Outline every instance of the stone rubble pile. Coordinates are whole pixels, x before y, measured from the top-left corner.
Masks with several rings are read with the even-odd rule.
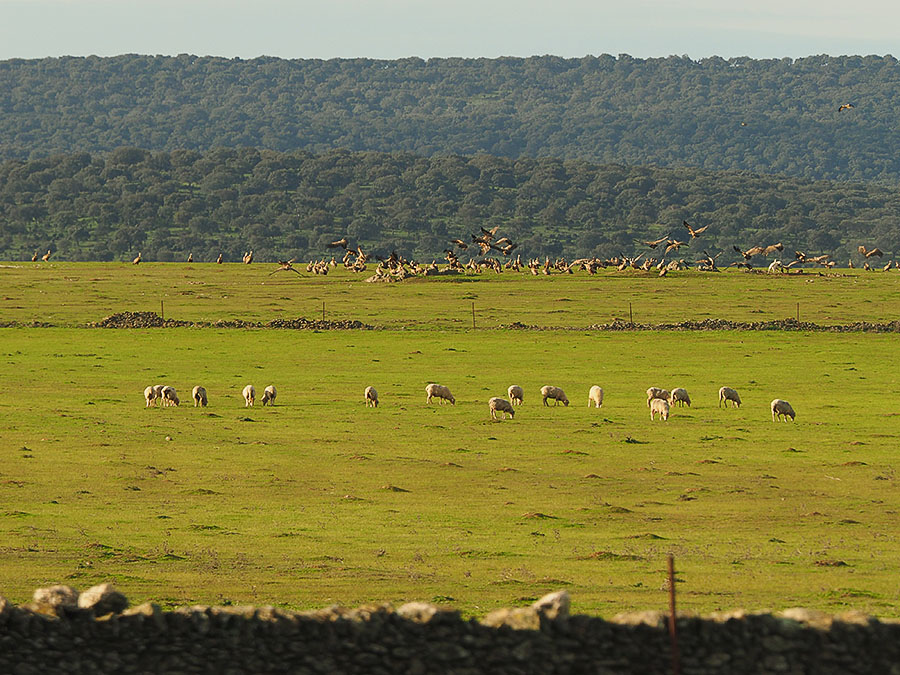
[[[370,673],[374,675],[396,673],[589,673],[660,675],[672,672],[666,613],[649,611],[617,615],[610,620],[569,613],[569,592],[561,591],[545,596],[529,607],[495,610],[481,620],[463,619],[457,611],[420,601],[399,606],[367,605],[352,610],[335,606],[311,612],[286,611],[271,607],[191,607],[165,612],[150,602],[131,608],[126,597],[107,583],[80,593],[66,585],[37,589],[32,601],[18,608],[0,597],[0,672],[23,675],[57,672],[88,673]],[[706,617],[680,615],[677,621],[681,672],[687,675],[787,673],[838,674],[900,673],[900,623],[882,621],[854,612],[835,616],[794,608],[777,614],[719,613]]]
[[[89,327],[108,328],[156,328],[193,327],[273,329],[313,330],[351,330],[372,329],[373,327],[360,321],[352,320],[312,320],[301,317],[294,319],[276,319],[266,322],[258,322],[239,320],[220,320],[212,322],[197,322],[165,319],[153,312],[122,312],[107,317],[97,322],[92,323]]]

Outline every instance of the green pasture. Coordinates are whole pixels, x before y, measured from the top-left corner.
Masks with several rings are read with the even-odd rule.
[[[271,274],[278,266],[265,263],[241,264],[129,263],[17,263],[0,264],[0,321],[42,321],[56,325],[81,325],[121,311],[154,311],[172,319],[200,321],[234,318],[257,321],[294,317],[322,318],[323,305],[327,319],[357,319],[376,326],[433,329],[471,328],[473,303],[479,329],[517,322],[541,326],[578,327],[619,319],[656,323],[717,318],[746,322],[797,317],[820,324],[840,324],[863,320],[883,322],[900,319],[900,272],[845,270],[822,273],[814,269],[799,274],[775,275],[729,270],[717,274],[686,271],[659,278],[657,272],[603,270],[593,277],[585,272],[534,277],[527,271],[409,279],[401,283],[364,283],[375,269],[354,274],[339,267],[327,276],[312,275],[299,265],[300,275],[283,271]]]
[[[663,279],[625,275],[485,278],[373,285],[342,277],[265,276],[269,266],[31,265],[0,269],[3,320],[44,320],[75,326],[119,310],[157,310],[160,297],[174,318],[203,319],[310,315],[324,299],[336,316],[420,330],[318,332],[202,329],[105,330],[77,328],[0,328],[0,594],[22,603],[37,586],[59,581],[81,588],[110,579],[135,602],[151,600],[165,604],[271,603],[296,608],[414,599],[446,603],[473,614],[528,601],[554,589],[569,588],[577,611],[610,615],[621,610],[663,608],[665,555],[675,554],[680,608],[701,611],[807,606],[832,611],[856,608],[882,616],[900,616],[900,542],[896,467],[900,434],[898,338],[894,335],[725,332],[708,333],[464,330],[473,296],[486,325],[514,321],[577,326],[622,315],[631,300],[641,321],[712,317],[743,319],[792,316],[798,300],[814,320],[887,320],[897,308],[898,274],[798,278],[687,274]],[[688,388],[694,407],[674,410],[668,423],[650,422],[644,391],[649,385]],[[512,384],[522,384],[527,396],[514,421],[490,422],[486,401]],[[182,407],[144,409],[143,388],[162,381],[178,388]],[[239,392],[246,383],[279,387],[276,407],[244,409]],[[563,386],[573,403],[568,407],[542,407],[538,390],[544,383]],[[458,405],[425,405],[424,387],[433,381],[450,386]],[[786,398],[797,411],[796,423],[771,423],[769,401]],[[737,388],[745,402],[741,409],[718,409],[715,395],[722,384]],[[210,407],[195,410],[187,399],[194,383],[208,388]],[[603,409],[587,409],[587,391],[595,383],[606,389]],[[382,406],[366,409],[361,395],[368,384],[378,388]]]

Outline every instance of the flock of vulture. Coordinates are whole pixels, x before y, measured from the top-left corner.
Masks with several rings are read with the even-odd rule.
[[[690,264],[683,259],[666,260],[666,254],[681,252],[682,247],[689,247],[711,226],[695,227],[686,221],[681,221],[687,235],[681,240],[673,238],[668,234],[655,240],[636,242],[662,254],[659,258],[645,252],[632,256],[622,255],[605,259],[593,257],[568,261],[564,259],[523,261],[520,256],[510,257],[519,245],[506,236],[498,237],[499,226],[472,233],[469,242],[458,238],[449,240],[452,247],[444,250],[446,265],[438,266],[435,260],[428,264],[422,264],[406,259],[394,251],[388,256],[373,256],[378,262],[372,275],[367,281],[397,281],[413,276],[426,276],[449,273],[493,271],[499,273],[505,270],[520,271],[526,268],[534,275],[557,273],[572,273],[576,270],[583,270],[593,274],[603,268],[613,267],[619,270],[636,269],[647,271],[654,269],[663,277],[671,270],[687,269]],[[813,264],[828,268],[836,265],[829,254],[809,255],[801,251],[795,251],[793,260],[786,262],[776,258],[770,263],[767,259],[763,266],[770,271],[785,272],[798,265]],[[731,247],[742,259],[727,266],[753,270],[755,261],[785,251],[781,242],[764,246],[757,245],[746,249],[736,246]],[[347,269],[359,272],[366,271],[369,257],[360,246],[353,247],[346,236],[329,244],[329,248],[341,248],[344,252],[342,265]],[[693,263],[701,271],[720,272],[717,261],[724,251],[714,254],[703,251]],[[306,271],[324,275],[339,264],[333,257],[329,260],[309,261]],[[869,249],[861,245],[858,250],[865,260],[884,255],[879,248]],[[281,262],[274,273],[282,270],[299,271],[291,267],[293,261]],[[465,263],[460,260],[460,254],[470,250],[476,254]],[[883,269],[900,266],[891,260]],[[871,269],[869,262],[864,262],[864,269]],[[854,267],[851,259],[849,267]]]
[[[499,226],[472,233],[469,242],[457,238],[449,241],[454,246],[444,250],[446,265],[439,267],[436,262],[421,264],[407,259],[393,251],[386,257],[374,255],[378,262],[374,274],[366,281],[396,281],[415,276],[491,271],[499,273],[505,270],[521,271],[527,267],[533,275],[571,272],[581,270],[594,274],[601,268],[656,270],[664,277],[669,271],[687,269],[690,264],[683,259],[666,260],[666,255],[688,247],[709,229],[709,225],[696,228],[686,221],[681,221],[689,236],[682,240],[674,239],[668,234],[655,240],[635,242],[661,253],[660,259],[644,252],[631,256],[622,255],[605,259],[595,257],[572,260],[558,259],[552,262],[548,257],[542,262],[536,258],[523,263],[520,256],[510,257],[520,245],[507,237],[497,237]],[[339,248],[344,251],[341,263],[345,268],[357,272],[366,271],[371,257],[359,246],[351,246],[346,236],[328,244],[329,248]],[[784,272],[795,266],[809,263],[832,269],[836,264],[829,254],[812,255],[796,250],[792,261],[787,262],[777,259],[764,265],[770,271]],[[754,270],[754,260],[785,251],[781,242],[764,246],[757,245],[746,249],[733,245],[733,249],[742,259],[727,266]],[[720,272],[717,260],[725,251],[713,255],[702,249],[702,255],[692,263],[701,271]],[[324,275],[339,264],[333,256],[330,260],[309,261],[306,271]],[[883,257],[883,250],[860,245],[857,250],[864,260],[863,269],[872,270],[869,259]],[[277,267],[269,275],[285,271],[303,274],[293,266],[297,259],[277,261]],[[471,249],[481,255],[469,259],[465,264],[460,260],[459,253]],[[254,262],[253,250],[243,254],[242,263],[247,264]],[[885,272],[893,267],[900,269],[900,262],[890,261],[881,267]],[[46,262],[52,257],[49,249],[40,259]],[[143,260],[140,253],[131,261],[137,265]],[[220,253],[215,263],[222,264],[224,256]],[[36,251],[31,260],[35,263],[40,257]],[[855,267],[851,258],[847,267]],[[186,261],[193,262],[192,252]]]

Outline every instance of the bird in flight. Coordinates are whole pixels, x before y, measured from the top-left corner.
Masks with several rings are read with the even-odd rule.
[[[843,112],[841,111],[846,110],[854,108],[853,104],[848,102],[843,104],[839,106],[838,112]]]
[[[653,241],[642,241],[642,243],[652,249],[654,249],[660,244],[669,242],[669,236],[668,234],[658,239]]]
[[[690,234],[692,239],[696,238],[702,233],[708,229],[709,225],[705,226],[701,228],[694,229],[687,221],[683,220],[683,226],[688,230]]]
[[[278,268],[273,271],[268,275],[270,276],[280,271],[292,271],[302,276],[300,272],[292,266],[296,259],[292,259],[288,261],[278,261]]]
[[[348,241],[346,237],[342,237],[342,238],[336,241],[331,242],[327,247],[340,247],[346,250],[348,247]]]
[[[858,252],[866,258],[869,258],[874,256],[881,257],[883,256],[883,252],[877,247],[870,250],[867,250],[865,246],[861,245],[858,248]]]
[[[680,241],[674,240],[668,240],[667,247],[665,252],[667,253],[673,250],[678,251],[681,246],[685,246],[689,245],[689,242]]]

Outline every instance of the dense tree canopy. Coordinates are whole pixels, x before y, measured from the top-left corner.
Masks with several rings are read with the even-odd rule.
[[[688,238],[681,220],[711,228],[690,248],[678,256],[691,260],[702,250],[727,252],[720,262],[737,259],[730,247],[784,242],[789,258],[793,249],[839,255],[843,264],[861,242],[891,252],[898,247],[900,194],[879,186],[725,172],[593,164],[575,160],[439,155],[426,158],[410,153],[329,151],[322,153],[220,148],[204,152],[182,150],[153,152],[124,146],[102,156],[81,152],[0,163],[0,258],[21,259],[51,247],[59,259],[84,260],[129,259],[140,250],[145,260],[182,260],[191,251],[197,260],[212,260],[221,252],[232,261],[251,248],[259,260],[279,257],[316,258],[333,254],[326,244],[344,235],[374,252],[394,250],[421,259],[440,258],[451,237],[466,239],[480,227],[500,225],[503,233],[519,243],[522,256],[609,256],[646,249],[637,241],[669,234],[678,239]]]
[[[125,145],[161,150],[254,147],[290,152],[301,148],[315,153],[337,148],[414,153],[545,157],[637,165],[691,166],[708,170],[739,170],[816,179],[897,182],[900,178],[900,66],[894,57],[815,56],[797,60],[707,59],[695,61],[685,57],[638,59],[625,55],[566,59],[555,57],[476,59],[327,60],[238,59],[126,55],[112,58],[91,57],[0,61],[0,159],[45,157],[58,152],[108,152]]]

